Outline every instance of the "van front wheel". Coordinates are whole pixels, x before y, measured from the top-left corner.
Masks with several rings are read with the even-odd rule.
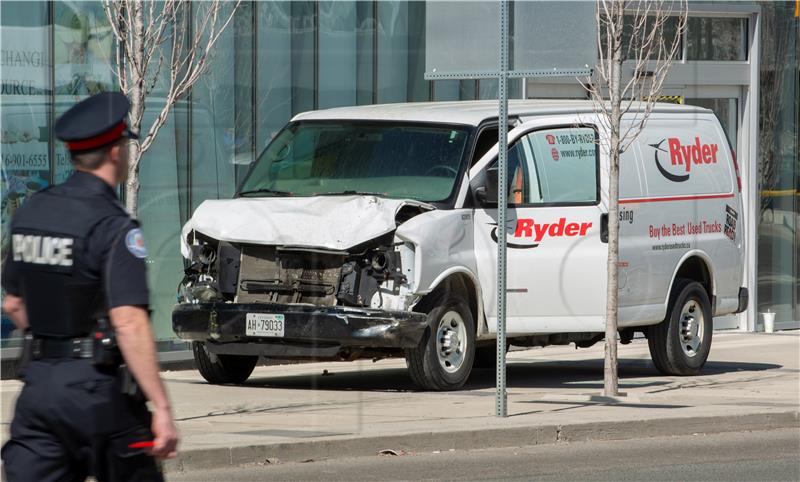
[[[649,327],[647,337],[652,360],[659,371],[668,375],[693,375],[699,373],[708,358],[712,339],[713,322],[708,294],[702,285],[690,280],[678,279],[674,286],[666,319],[659,324]]]
[[[406,350],[406,360],[410,375],[417,386],[423,389],[440,391],[457,389],[464,385],[471,372],[475,351],[475,324],[471,313],[465,301],[459,297],[448,293],[443,293],[428,314],[428,328],[418,347]]]
[[[241,355],[218,355],[210,353],[203,342],[193,342],[192,346],[195,363],[200,373],[207,382],[214,384],[239,384],[244,382],[250,376],[256,365],[258,360],[258,356]]]

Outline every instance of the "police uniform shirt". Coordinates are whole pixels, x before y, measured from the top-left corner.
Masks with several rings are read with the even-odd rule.
[[[94,280],[102,287],[105,309],[130,305],[147,308],[149,304],[145,262],[146,252],[138,223],[130,217],[121,205],[113,189],[102,179],[90,173],[76,171],[65,183],[45,190],[50,203],[60,198],[78,197],[89,198],[91,206],[114,213],[101,219],[93,227],[84,241],[84,261],[75,267],[83,279]],[[22,277],[26,275],[20,264],[27,262],[71,267],[75,253],[70,252],[74,247],[67,240],[47,239],[52,245],[47,250],[50,260],[43,253],[43,239],[26,239],[21,235],[15,236],[15,221],[23,216],[31,217],[47,215],[41,211],[45,202],[32,202],[37,196],[45,196],[45,193],[37,193],[20,207],[10,226],[12,237],[2,274],[2,288],[9,294],[21,297],[28,306],[32,302],[43,303],[42,293],[24,293]],[[32,331],[37,334],[45,335],[49,333],[37,333],[37,321],[31,315],[34,310],[27,306]],[[93,214],[75,212],[75,219]],[[59,313],[50,313],[50,316],[58,317]]]

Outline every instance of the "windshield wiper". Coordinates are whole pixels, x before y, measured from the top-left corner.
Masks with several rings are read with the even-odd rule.
[[[272,194],[276,196],[281,196],[290,197],[294,195],[292,192],[276,190],[265,188],[261,188],[257,189],[244,191],[237,193],[236,197],[239,197],[251,194]]]
[[[346,190],[341,192],[329,192],[317,193],[316,195],[322,196],[331,195],[329,196],[346,195],[368,195],[382,197],[387,197],[386,193],[371,192],[367,191]]]

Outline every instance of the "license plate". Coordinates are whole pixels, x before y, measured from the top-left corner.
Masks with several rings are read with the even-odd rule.
[[[285,316],[282,314],[246,313],[246,336],[275,337],[283,337],[285,330]]]

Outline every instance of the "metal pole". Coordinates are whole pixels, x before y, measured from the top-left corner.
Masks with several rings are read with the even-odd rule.
[[[505,349],[506,293],[506,236],[507,184],[508,171],[507,160],[508,104],[507,82],[508,76],[508,1],[500,0],[500,53],[499,92],[499,114],[498,195],[498,217],[497,224],[498,228],[497,277],[497,351],[496,378],[496,417],[507,417]]]

